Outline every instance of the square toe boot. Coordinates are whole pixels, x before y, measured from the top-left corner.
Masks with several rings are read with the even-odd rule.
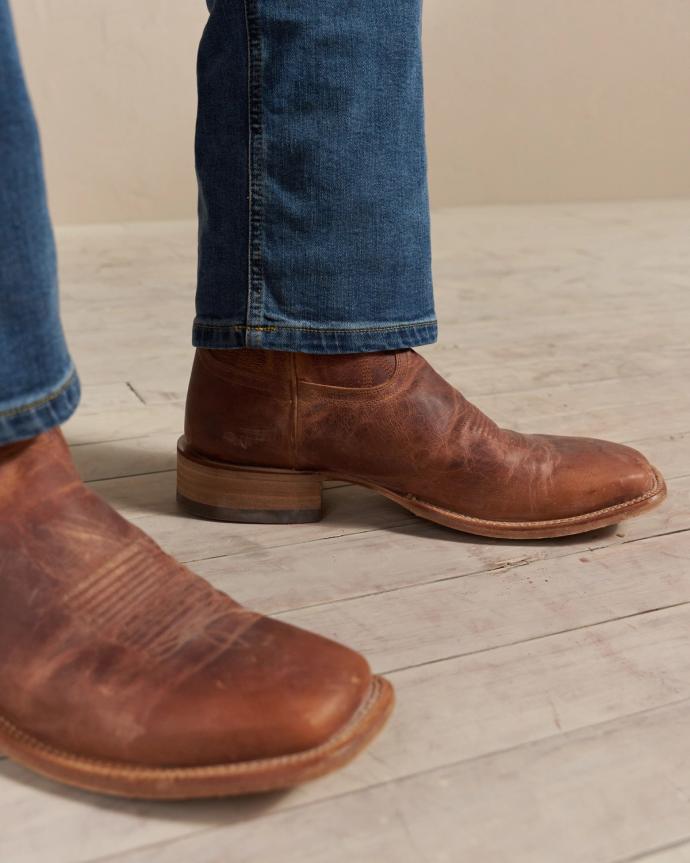
[[[663,500],[667,491],[662,476],[639,452],[627,446],[591,438],[519,433],[500,427],[469,402],[413,350],[347,355],[314,355],[263,351],[258,349],[214,350],[198,349],[188,391],[185,432],[178,445],[178,499],[190,512],[205,517],[231,521],[282,522],[312,521],[321,517],[321,482],[326,479],[344,480],[374,489],[419,516],[468,533],[507,539],[535,539],[575,534],[607,526],[651,509]]]
[[[287,787],[338,768],[362,749],[383,724],[393,704],[390,684],[372,675],[362,656],[329,640],[256,614],[233,601],[164,553],[150,538],[122,518],[80,482],[60,432],[55,430],[0,452],[0,750],[16,761],[54,779],[99,792],[143,798],[184,798],[229,795]]]

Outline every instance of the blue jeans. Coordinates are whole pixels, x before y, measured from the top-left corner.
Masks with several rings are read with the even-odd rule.
[[[200,47],[198,63],[199,102],[196,153],[199,188],[199,277],[193,341],[198,347],[227,348],[245,346],[320,353],[374,351],[412,346],[435,341],[436,331],[431,279],[420,37],[420,0],[208,0],[210,16]]]
[[[0,0],[0,444],[31,437],[67,419],[79,401],[79,382],[66,347],[59,316],[54,243],[46,201],[37,129],[25,87],[6,0]]]
[[[319,353],[378,351],[430,343],[436,338],[431,275],[420,37],[420,0],[207,0],[210,16],[199,47],[196,161],[199,190],[199,266],[193,341],[198,347],[237,348],[246,346]],[[46,204],[38,137],[17,54],[7,0],[0,0],[0,444],[34,435],[64,421],[77,406],[79,384],[64,341],[58,313],[55,255]]]

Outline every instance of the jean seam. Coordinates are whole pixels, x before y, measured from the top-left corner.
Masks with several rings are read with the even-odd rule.
[[[193,325],[197,328],[238,331],[257,330],[269,332],[288,331],[323,333],[336,333],[340,334],[359,333],[387,332],[426,327],[437,326],[437,320],[432,320],[396,325],[389,325],[381,327],[342,328],[301,327],[277,325],[258,326],[235,324],[213,324],[197,322]]]
[[[244,0],[247,37],[248,67],[248,126],[249,130],[248,157],[248,288],[246,322],[246,331],[257,329],[256,324],[262,320],[263,298],[263,252],[264,164],[263,151],[264,145],[262,91],[262,49],[257,0]]]
[[[16,408],[8,409],[0,412],[0,418],[7,418],[19,415],[43,407],[58,398],[68,390],[72,385],[76,376],[76,370],[73,369],[66,381],[57,388],[42,398]]]

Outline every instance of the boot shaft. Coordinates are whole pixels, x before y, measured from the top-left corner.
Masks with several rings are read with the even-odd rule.
[[[187,396],[184,432],[187,447],[191,450],[240,465],[295,467],[296,458],[295,447],[295,395],[296,381],[294,355],[289,353],[248,349],[218,351],[198,349],[195,356]]]
[[[304,385],[312,394],[315,386],[324,386],[323,392],[368,389],[384,384],[395,372],[397,352],[331,355],[317,355],[256,349],[214,350],[197,349],[187,397],[185,438],[188,449],[240,465],[294,468],[304,467],[302,440],[312,412],[301,410]]]

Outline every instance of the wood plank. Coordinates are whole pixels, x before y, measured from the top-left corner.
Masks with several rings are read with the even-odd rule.
[[[609,620],[690,601],[690,531],[678,533],[551,560],[541,560],[488,573],[469,574],[459,579],[451,555],[447,560],[446,578],[439,573],[439,580],[402,589],[356,597],[351,600],[292,610],[276,615],[286,621],[350,644],[365,654],[378,670],[388,671],[579,628]],[[394,549],[387,540],[380,540],[370,565],[372,591],[380,589],[380,581],[388,570],[405,568],[405,549]],[[234,595],[242,601],[256,590],[253,580]],[[347,546],[337,563],[347,572],[352,562]],[[213,576],[213,582],[224,589],[227,575]],[[259,601],[246,602],[262,610]],[[411,565],[419,567],[418,555]],[[235,576],[234,583],[241,588],[240,580]]]
[[[123,409],[132,408],[139,409],[142,405],[141,400],[126,382],[113,383],[94,385],[82,385],[79,411],[83,414],[96,414],[103,410]]]
[[[569,383],[527,391],[504,392],[482,397],[481,408],[490,415],[500,415],[514,422],[525,421],[532,423],[544,418],[579,415],[584,412],[602,410],[611,411],[627,405],[636,405],[641,413],[640,407],[646,403],[666,397],[678,406],[685,402],[690,412],[690,399],[688,395],[688,375],[675,374],[643,375],[627,378],[623,380],[615,379],[578,383]]]
[[[142,436],[126,437],[122,439],[79,443],[80,433],[75,434],[68,423],[66,427],[66,434],[71,443],[71,453],[81,477],[88,482],[146,475],[151,476],[151,480],[146,479],[136,484],[147,497],[151,494],[146,485],[150,482],[155,483],[155,475],[163,471],[174,472],[176,464],[176,447],[181,431],[163,432]],[[88,423],[80,419],[80,428],[87,442],[89,434]],[[179,416],[182,423],[182,413]],[[170,509],[166,504],[166,511]]]
[[[608,863],[669,840],[685,838],[688,828],[690,780],[685,764],[690,757],[690,737],[685,733],[690,702],[686,702],[492,755],[312,805],[304,811],[263,814],[260,830],[252,818],[231,826],[207,830],[189,838],[111,858],[118,863],[170,863],[196,855],[197,859],[211,859],[230,843],[236,863],[270,859],[278,847],[284,863],[327,860],[331,863],[418,863],[422,861],[480,860],[484,863]]]
[[[89,444],[128,441],[138,438],[151,437],[157,435],[164,436],[168,441],[174,434],[178,437],[182,432],[184,417],[184,406],[179,403],[150,407],[142,404],[124,409],[109,408],[96,414],[76,412],[63,426],[64,433],[71,446],[79,446]]]

